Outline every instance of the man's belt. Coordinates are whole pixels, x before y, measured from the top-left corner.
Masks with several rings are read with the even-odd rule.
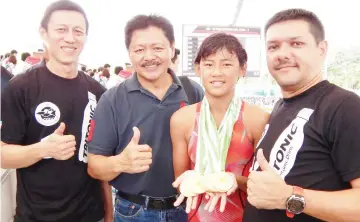
[[[124,193],[120,191],[117,191],[117,194],[122,198],[134,203],[141,205],[145,207],[145,209],[165,210],[176,208],[173,205],[177,198],[177,196],[165,197],[166,198],[156,197],[151,197],[144,195],[133,195]]]

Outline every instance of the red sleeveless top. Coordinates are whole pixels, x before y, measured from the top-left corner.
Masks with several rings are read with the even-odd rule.
[[[242,115],[244,108],[244,102],[242,102],[238,119],[234,124],[232,136],[227,156],[225,172],[231,172],[238,176],[248,176],[251,165],[254,152],[254,144],[247,138],[247,133],[242,120]],[[242,222],[244,206],[246,199],[246,193],[242,191],[238,190],[235,193],[228,197],[226,206],[224,212],[220,212],[219,208],[220,200],[212,214],[204,210],[207,201],[203,194],[199,199],[196,210],[192,210],[189,214],[189,222]],[[188,152],[191,162],[191,169],[194,169],[196,160],[196,153],[198,134],[198,126],[200,114],[201,103],[197,103],[196,116],[194,128],[189,141]]]

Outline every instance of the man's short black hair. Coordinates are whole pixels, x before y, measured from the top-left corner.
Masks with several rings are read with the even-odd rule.
[[[138,15],[134,17],[127,23],[127,24],[125,28],[125,40],[126,48],[129,49],[129,44],[130,46],[132,36],[135,31],[145,29],[151,27],[156,27],[162,30],[169,41],[171,45],[174,44],[175,39],[174,34],[174,30],[172,25],[169,20],[164,17],[157,15]]]
[[[25,62],[26,58],[30,56],[30,53],[26,52],[25,52],[21,54],[21,60]]]
[[[5,55],[5,59],[6,58],[10,57],[11,53],[6,53]]]
[[[206,38],[205,39],[202,43],[199,49],[195,59],[195,64],[200,64],[201,60],[206,58],[211,55],[215,53],[219,50],[224,49],[228,50],[229,52],[236,55],[238,59],[240,66],[243,67],[245,63],[247,63],[248,56],[246,51],[238,39],[234,36],[233,35],[220,32],[221,33],[215,33]]]
[[[178,57],[180,54],[180,49],[176,48],[175,50],[175,54],[173,58],[171,59],[172,63],[175,63],[178,58]]]
[[[121,66],[116,66],[114,70],[115,75],[116,74],[119,74],[123,69],[123,67]]]
[[[81,67],[81,71],[86,72],[86,68],[87,67],[83,66]]]
[[[8,61],[9,63],[13,63],[15,66],[17,63],[17,59],[15,55],[10,55]]]
[[[79,5],[78,4],[68,0],[59,0],[52,3],[47,7],[45,11],[42,19],[40,24],[43,29],[47,30],[49,21],[51,16],[55,11],[59,11],[63,10],[68,11],[74,11],[79,13],[83,15],[85,19],[86,25],[86,34],[88,33],[89,25],[89,23],[85,12],[83,8]]]
[[[12,49],[10,53],[13,54],[17,54],[18,53],[17,50],[13,49],[13,51]]]
[[[106,63],[104,66],[104,68],[110,68],[111,67],[110,64]]]
[[[99,67],[98,70],[98,72],[100,72],[104,70],[104,67]]]
[[[265,26],[265,34],[269,28],[273,25],[278,23],[287,21],[292,20],[301,20],[306,21],[309,25],[310,32],[314,37],[316,42],[319,43],[319,42],[324,40],[325,38],[325,32],[324,27],[321,21],[316,15],[316,14],[310,11],[303,9],[293,8],[295,9],[288,9],[281,11],[277,13],[269,19],[269,20]]]

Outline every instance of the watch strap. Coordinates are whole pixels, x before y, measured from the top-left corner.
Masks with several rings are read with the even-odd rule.
[[[288,218],[292,218],[296,215],[292,213],[287,210],[286,209],[286,214]]]
[[[297,186],[293,186],[293,194],[300,196],[303,196],[303,188]]]
[[[291,195],[296,195],[303,196],[303,188],[297,186],[293,186],[293,194]],[[286,213],[287,217],[292,218],[296,215],[295,214],[290,212],[291,211],[286,210]]]

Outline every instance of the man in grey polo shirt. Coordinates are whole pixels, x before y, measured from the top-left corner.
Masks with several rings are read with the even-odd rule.
[[[115,206],[115,221],[187,221],[187,215],[182,206],[176,208],[172,205],[176,199],[177,191],[171,186],[174,179],[172,160],[172,147],[170,135],[170,116],[182,106],[190,102],[180,81],[169,67],[175,52],[173,27],[169,21],[163,17],[139,15],[130,20],[125,29],[126,46],[132,63],[136,72],[130,78],[119,85],[107,91],[101,98],[95,111],[89,138],[89,146],[88,171],[91,176],[100,180],[109,181],[118,190]],[[196,82],[191,82],[197,103],[202,100],[203,92],[200,86]]]

